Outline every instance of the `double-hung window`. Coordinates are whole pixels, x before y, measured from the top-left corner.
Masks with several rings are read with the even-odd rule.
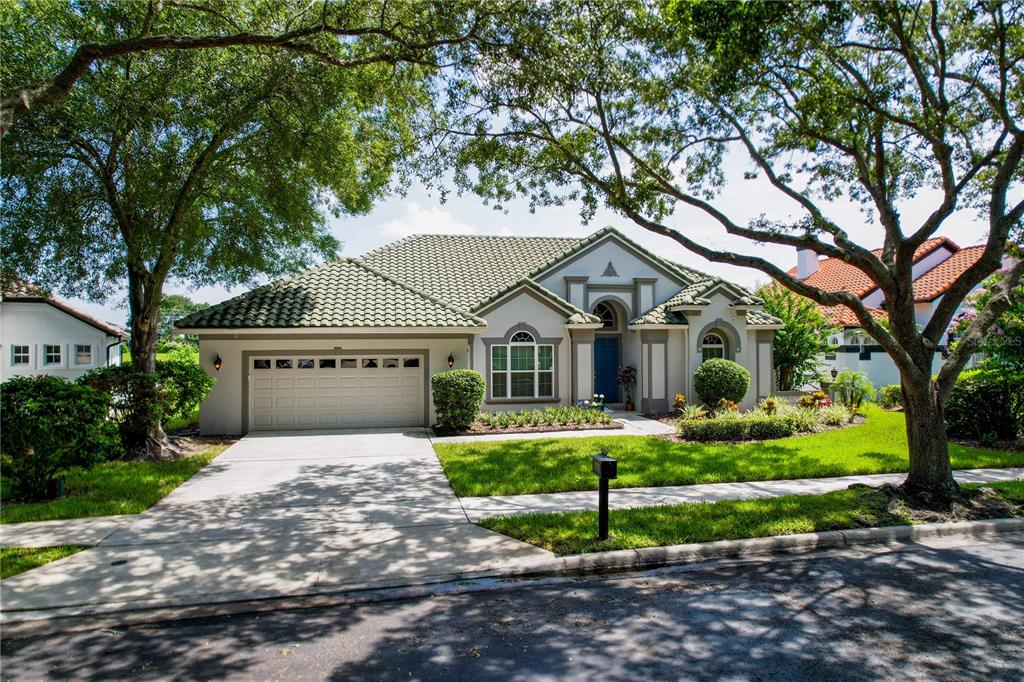
[[[520,331],[512,335],[508,344],[496,345],[491,346],[491,363],[490,382],[492,398],[507,398],[518,399],[554,397],[553,345],[547,344],[538,344],[531,333]]]
[[[91,365],[93,363],[92,356],[92,346],[88,344],[75,344],[75,364],[81,366]]]

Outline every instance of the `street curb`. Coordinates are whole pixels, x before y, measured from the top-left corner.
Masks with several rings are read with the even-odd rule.
[[[46,610],[0,612],[0,623],[5,638],[18,638],[56,633],[281,610],[289,610],[404,600],[442,594],[452,594],[507,588],[525,581],[572,579],[590,575],[614,574],[727,560],[803,554],[821,550],[876,545],[901,546],[924,540],[945,537],[987,537],[1024,532],[1024,518],[1002,519],[845,530],[612,551],[535,560],[515,567],[434,576],[415,584],[364,585],[360,586],[326,585],[322,589],[295,595],[245,595],[199,604],[164,604],[153,605],[131,602]]]

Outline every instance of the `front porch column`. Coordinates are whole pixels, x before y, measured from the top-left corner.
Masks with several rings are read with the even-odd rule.
[[[640,385],[640,411],[646,413],[663,413],[668,411],[669,405],[667,397],[668,371],[667,355],[668,333],[663,330],[655,331],[641,331],[642,366],[639,379]]]
[[[572,402],[592,399],[594,392],[594,381],[593,348],[595,334],[593,330],[571,330],[572,350],[572,369],[571,386]]]

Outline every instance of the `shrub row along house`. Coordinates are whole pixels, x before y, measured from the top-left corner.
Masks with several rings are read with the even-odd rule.
[[[34,286],[23,283],[13,283],[6,288],[0,302],[0,341],[4,355],[0,363],[0,381],[16,376],[51,375],[73,380],[91,369],[120,363],[121,344],[128,334],[124,330],[94,318]]]
[[[772,342],[780,321],[763,312],[762,301],[744,288],[658,257],[609,227],[582,238],[415,235],[355,258],[339,259],[254,290],[176,321],[179,332],[199,335],[201,364],[218,382],[200,410],[200,430],[205,433],[245,433],[249,430],[418,425],[432,424],[435,417],[429,391],[429,376],[452,367],[477,369],[486,379],[485,410],[568,404],[601,393],[615,406],[630,397],[643,411],[666,411],[676,392],[694,400],[692,374],[705,358],[724,357],[745,365],[753,378],[742,404],[749,406],[773,391]],[[619,367],[635,365],[638,376],[634,395],[624,396],[616,380]]]
[[[963,272],[975,264],[984,251],[984,246],[960,247],[948,237],[938,236],[926,241],[916,250],[912,267],[916,321],[919,326],[925,326],[947,290]],[[899,384],[900,376],[893,360],[862,328],[853,311],[845,306],[823,307],[823,310],[840,330],[829,340],[838,350],[824,358],[824,371],[848,369],[865,372],[876,386]],[[833,258],[820,259],[813,251],[802,249],[797,252],[797,264],[789,273],[824,291],[848,291],[860,298],[876,318],[886,319],[884,295],[868,275],[849,263]],[[933,373],[937,373],[943,362],[942,353],[935,356]],[[948,345],[941,345],[939,350],[944,352]]]

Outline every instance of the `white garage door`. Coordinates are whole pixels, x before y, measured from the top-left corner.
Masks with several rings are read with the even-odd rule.
[[[254,356],[249,359],[250,428],[256,430],[352,428],[357,427],[419,426],[424,424],[424,358],[418,355],[304,356],[297,354],[293,356]]]

